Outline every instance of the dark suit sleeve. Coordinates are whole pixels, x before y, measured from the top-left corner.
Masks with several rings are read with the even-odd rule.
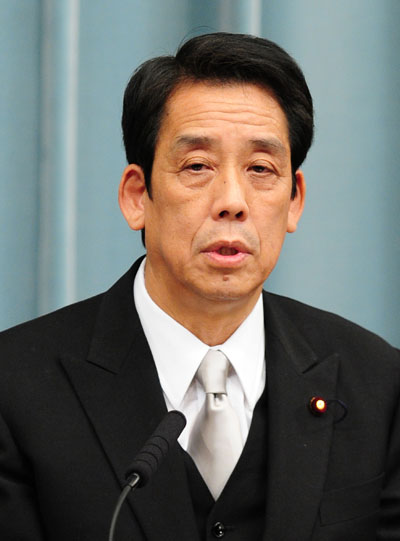
[[[379,527],[377,537],[377,541],[389,541],[400,540],[400,395],[397,402],[397,409],[394,416],[392,424],[391,435],[387,459],[387,464],[381,502],[381,513]],[[400,363],[400,351],[398,351],[399,358]]]
[[[21,541],[43,541],[45,538],[41,524],[33,481],[28,462],[18,449],[2,416],[0,416],[0,538],[4,541],[16,540]]]

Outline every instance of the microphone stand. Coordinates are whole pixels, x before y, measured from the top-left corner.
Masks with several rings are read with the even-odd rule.
[[[137,473],[133,473],[127,484],[123,489],[119,497],[113,513],[109,533],[108,541],[114,541],[114,537],[115,529],[119,514],[122,506],[126,498],[130,492],[136,488],[140,480],[140,477]]]

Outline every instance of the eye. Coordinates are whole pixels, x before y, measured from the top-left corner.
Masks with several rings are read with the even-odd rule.
[[[202,171],[205,167],[205,165],[201,163],[192,163],[194,164],[190,164],[185,168],[187,169],[198,172],[198,171]]]
[[[251,165],[251,170],[256,173],[264,173],[269,171],[270,170],[266,167],[262,165],[253,165],[252,167]]]

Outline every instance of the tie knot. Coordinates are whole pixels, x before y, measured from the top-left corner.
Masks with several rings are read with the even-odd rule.
[[[197,372],[197,378],[203,386],[205,393],[222,394],[226,394],[226,383],[229,366],[229,361],[222,351],[218,350],[211,350],[211,348],[203,359]]]

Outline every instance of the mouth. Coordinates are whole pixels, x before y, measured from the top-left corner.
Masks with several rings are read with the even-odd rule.
[[[233,267],[241,264],[250,254],[249,248],[241,242],[232,242],[222,241],[211,244],[202,251],[212,263],[218,266],[229,267]]]
[[[230,256],[239,253],[239,250],[233,247],[221,246],[220,248],[216,250],[216,252],[223,256]]]

